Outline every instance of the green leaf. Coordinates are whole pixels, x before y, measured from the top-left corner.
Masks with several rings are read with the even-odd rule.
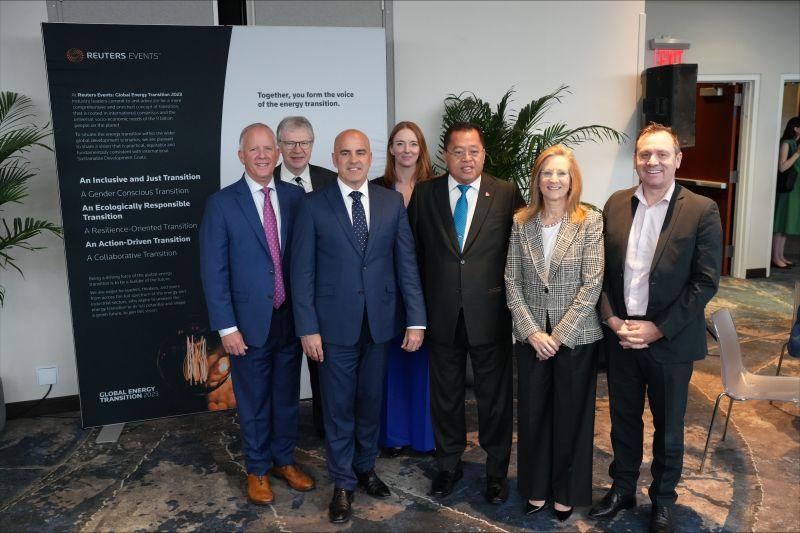
[[[41,141],[53,134],[48,125],[40,126],[31,121],[35,117],[33,102],[27,97],[11,91],[1,91],[0,96],[0,206],[10,202],[19,203],[27,196],[27,181],[36,177],[36,169],[31,168],[27,155],[32,148],[39,147],[52,150]],[[63,231],[61,227],[48,221],[29,217],[21,218],[13,218],[10,226],[6,219],[2,219],[2,226],[0,230],[0,268],[11,269],[23,274],[13,254],[17,251],[36,251],[43,247],[31,244],[30,240],[44,233],[50,233],[63,238]],[[4,304],[5,290],[0,285],[0,306]]]
[[[567,85],[562,85],[550,93],[532,100],[515,114],[510,107],[515,90],[511,88],[503,95],[493,111],[490,105],[471,92],[463,92],[458,95],[450,94],[445,98],[439,147],[441,154],[444,150],[444,133],[452,125],[458,122],[471,122],[480,126],[484,133],[486,156],[484,170],[493,176],[516,183],[527,200],[531,169],[536,159],[543,150],[560,143],[570,147],[586,142],[598,142],[611,141],[622,143],[627,142],[627,135],[604,125],[591,125],[572,128],[563,123],[545,123],[544,118],[553,105],[560,104],[566,95],[571,94]],[[436,171],[447,171],[440,157],[435,163]]]

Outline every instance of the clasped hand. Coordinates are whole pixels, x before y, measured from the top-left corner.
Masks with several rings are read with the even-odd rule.
[[[620,345],[625,349],[642,349],[646,348],[652,343],[663,337],[663,333],[660,330],[652,321],[638,320],[622,320],[615,317],[617,322],[613,324],[609,320],[609,324],[620,339]]]
[[[543,331],[539,331],[527,337],[528,343],[534,348],[538,360],[543,361],[555,356],[561,345],[561,342],[556,338]]]

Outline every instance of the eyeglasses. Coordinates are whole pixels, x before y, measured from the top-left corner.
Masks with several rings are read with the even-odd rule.
[[[475,148],[467,150],[462,149],[458,148],[453,150],[447,150],[448,153],[455,157],[459,159],[463,158],[466,154],[473,158],[477,158],[481,154],[483,150]]]
[[[303,150],[308,150],[314,142],[312,141],[281,141],[281,144],[289,150],[293,150],[297,145]]]

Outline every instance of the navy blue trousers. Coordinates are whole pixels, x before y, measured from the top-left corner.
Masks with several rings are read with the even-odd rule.
[[[323,417],[325,426],[328,470],[335,487],[353,491],[357,483],[356,472],[362,473],[371,470],[374,466],[378,450],[377,444],[380,428],[380,418],[383,396],[383,386],[389,342],[377,344],[373,342],[365,317],[363,321],[361,336],[357,344],[350,346],[337,345],[323,342],[324,361],[318,365],[321,392],[323,401]]]
[[[290,306],[285,305],[273,312],[269,335],[264,346],[247,346],[246,356],[231,356],[233,386],[238,408],[241,434],[241,446],[245,457],[246,469],[249,474],[264,475],[271,466],[282,466],[294,463],[294,450],[297,438],[301,362],[302,355],[299,341],[294,335]]]

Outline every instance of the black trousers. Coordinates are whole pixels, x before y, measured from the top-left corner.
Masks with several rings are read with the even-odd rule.
[[[594,351],[595,344],[580,345],[572,349],[563,345],[555,356],[545,361],[539,361],[533,348],[528,344],[519,343],[518,352],[518,488],[524,499],[544,500],[551,498],[562,504],[572,506],[590,505],[592,501],[592,470],[596,383],[596,359]]]
[[[649,489],[650,500],[660,505],[670,505],[677,500],[676,488],[682,472],[684,448],[684,418],[688,394],[688,388],[693,369],[693,362],[662,364],[654,359],[649,349],[635,350],[621,348],[615,335],[610,334],[607,344],[608,354],[608,379],[611,422],[611,440],[614,456],[609,471],[617,491],[623,494],[635,494],[643,453],[643,414],[646,394],[648,399],[655,429],[652,446],[653,458],[651,469],[653,480]]]
[[[479,443],[487,454],[486,471],[489,477],[506,478],[510,458],[513,427],[511,337],[501,339],[491,344],[477,346],[470,344],[462,312],[459,317],[453,342],[446,344],[428,340],[429,354],[431,411],[437,461],[441,470],[455,471],[466,446],[465,395],[466,361],[468,352],[472,363],[479,427]]]

